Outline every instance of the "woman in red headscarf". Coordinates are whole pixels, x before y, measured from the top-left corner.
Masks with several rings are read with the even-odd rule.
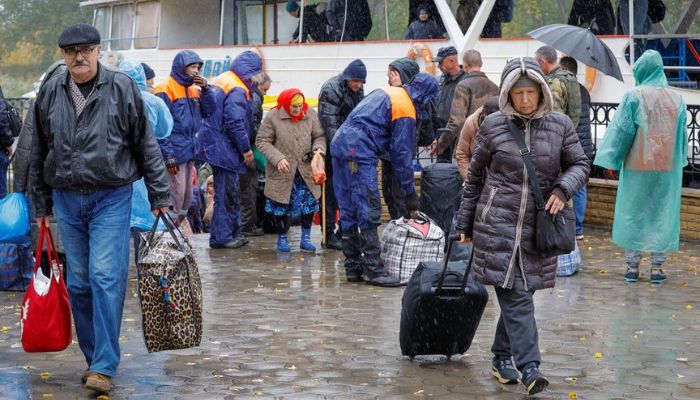
[[[303,93],[297,89],[286,89],[278,95],[278,105],[268,112],[262,123],[256,139],[256,146],[267,160],[265,194],[266,198],[265,211],[275,217],[278,235],[277,250],[281,252],[290,252],[287,235],[290,224],[289,218],[301,218],[302,232],[300,247],[302,251],[314,252],[315,248],[310,241],[310,234],[313,215],[319,210],[318,199],[321,194],[321,188],[315,184],[312,175],[311,160],[315,154],[325,155],[326,147],[326,139],[316,112],[307,106]]]

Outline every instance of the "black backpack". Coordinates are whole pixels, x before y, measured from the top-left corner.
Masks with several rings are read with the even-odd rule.
[[[2,120],[2,131],[0,131],[0,135],[4,141],[10,141],[19,135],[22,127],[22,119],[17,109],[13,106],[5,99],[1,99],[2,103],[2,108],[0,114],[0,120]]]

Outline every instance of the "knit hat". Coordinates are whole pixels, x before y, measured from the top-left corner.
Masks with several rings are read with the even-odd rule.
[[[143,67],[146,79],[147,80],[155,78],[155,74],[153,69],[145,63],[141,63],[142,67]]]
[[[358,80],[364,83],[366,82],[367,70],[365,65],[360,59],[356,59],[349,64],[343,71],[341,76],[343,80],[347,81],[354,80]]]
[[[530,78],[529,77],[526,73],[520,75],[519,79],[512,85],[510,89],[512,90],[518,88],[526,87],[530,87],[538,89],[541,87],[540,84]]]
[[[299,6],[295,0],[288,0],[288,1],[285,8],[288,13],[291,13],[298,10],[299,8]]]

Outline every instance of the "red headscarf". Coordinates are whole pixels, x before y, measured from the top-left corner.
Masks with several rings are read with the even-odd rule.
[[[308,109],[308,105],[305,101],[305,98],[302,92],[298,89],[294,88],[290,88],[283,91],[278,95],[277,102],[277,106],[274,107],[278,109],[283,108],[291,118],[291,122],[296,122],[302,119],[305,115]],[[291,102],[293,98],[297,94],[301,95],[304,100],[302,110],[298,116],[292,116],[290,110]]]

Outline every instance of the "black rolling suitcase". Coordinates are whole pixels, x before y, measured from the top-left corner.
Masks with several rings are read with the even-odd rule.
[[[417,355],[444,355],[448,357],[466,352],[471,344],[488,300],[488,293],[483,285],[468,279],[473,258],[470,253],[469,261],[448,262],[452,243],[448,247],[444,262],[421,262],[412,275],[403,294],[400,328],[400,343],[402,354],[412,359]]]

